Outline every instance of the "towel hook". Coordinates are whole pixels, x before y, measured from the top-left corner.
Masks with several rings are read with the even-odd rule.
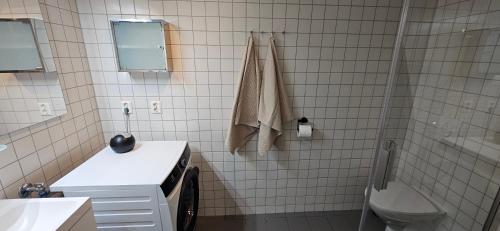
[[[262,34],[267,33],[271,33],[273,35],[276,33],[286,34],[285,33],[285,31],[280,32],[273,32],[275,31],[268,32],[264,31],[260,31],[256,33]],[[252,34],[255,32],[252,30],[248,31]]]

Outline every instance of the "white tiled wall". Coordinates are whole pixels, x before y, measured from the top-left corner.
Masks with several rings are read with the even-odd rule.
[[[406,98],[411,100],[412,109],[405,138],[397,175],[400,180],[419,188],[445,207],[447,213],[438,230],[481,230],[500,184],[500,167],[497,158],[489,158],[467,150],[459,144],[448,145],[443,142],[444,138],[464,137],[468,138],[479,137],[475,147],[478,151],[488,149],[489,153],[496,157],[500,156],[500,149],[494,149],[487,145],[486,140],[500,130],[500,81],[498,77],[500,73],[500,3],[495,0],[476,0],[460,1],[441,0],[433,2],[436,6],[425,20],[415,26],[429,30],[430,34],[418,37],[415,33],[405,46],[406,54],[413,54],[423,58],[403,62],[401,68],[407,68],[411,71],[400,69],[400,74],[408,80],[407,88],[411,89],[412,97]],[[425,40],[425,46],[410,44],[418,38]],[[415,64],[420,62],[422,65],[417,72],[412,71]]]
[[[67,110],[65,115],[0,137],[0,143],[8,145],[8,149],[0,153],[0,198],[17,198],[17,188],[25,182],[46,182],[50,184],[91,156],[104,145],[104,141],[98,113],[82,36],[75,1],[43,1],[25,0],[23,1],[0,1],[0,11],[2,15],[10,14],[19,17],[43,17],[48,29],[48,34],[57,68],[57,76],[62,87]]]
[[[327,0],[304,1],[294,0],[188,1],[76,0],[104,134],[106,140],[125,129],[120,109],[120,100],[132,101],[132,133],[141,140],[188,140],[194,153],[195,164],[201,167],[201,215],[212,215],[304,211],[360,208],[373,151],[375,135],[394,39],[398,24],[401,0]],[[287,125],[287,131],[277,147],[264,157],[257,156],[255,140],[250,142],[239,154],[231,155],[224,146],[224,137],[229,120],[237,74],[246,40],[251,31],[275,32],[287,89],[296,117],[307,116],[315,125],[314,137],[310,140],[297,140],[295,133],[295,122]],[[108,20],[118,18],[161,18],[172,24],[170,31],[173,73],[121,73],[117,71]],[[258,41],[261,59],[265,53],[269,33],[256,34],[254,38]],[[151,100],[160,100],[163,114],[151,114],[147,107]]]
[[[42,10],[38,13],[29,0],[8,2],[9,8],[1,7],[0,14],[41,15],[49,21],[52,46],[68,110],[67,115],[0,138],[0,143],[8,143],[9,149],[0,154],[0,169],[1,197],[14,197],[18,185],[25,181],[53,181],[101,148],[104,141],[125,128],[118,104],[124,99],[132,102],[132,132],[141,140],[157,140],[184,139],[189,141],[193,151],[195,164],[201,167],[201,215],[284,212],[359,208],[372,158],[376,128],[400,10],[400,0],[336,0],[300,1],[296,0],[224,1],[93,0],[47,1],[41,3]],[[495,0],[429,0],[413,2],[406,34],[395,99],[392,110],[388,137],[400,140],[402,149],[397,175],[398,179],[420,188],[446,207],[448,214],[440,226],[441,230],[480,230],[497,189],[500,169],[496,162],[440,142],[449,125],[459,121],[461,134],[469,137],[489,134],[498,130],[499,66],[499,29],[477,30],[498,27],[500,4]],[[312,140],[297,140],[293,123],[287,125],[287,132],[279,141],[277,147],[264,157],[257,156],[255,139],[238,154],[232,155],[225,149],[223,141],[232,104],[236,79],[244,44],[251,31],[282,32],[275,33],[287,88],[296,117],[306,116],[314,123],[315,131]],[[117,71],[108,20],[117,18],[161,18],[171,23],[170,29],[173,73],[121,73]],[[255,34],[262,59],[269,33]],[[162,103],[162,114],[151,114],[147,106],[154,99]],[[480,40],[464,43],[463,27]],[[485,102],[496,101],[494,112],[486,111]]]

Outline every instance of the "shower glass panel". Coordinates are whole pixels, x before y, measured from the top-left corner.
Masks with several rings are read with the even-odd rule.
[[[381,144],[377,149],[380,162],[385,163],[389,157],[392,163],[387,169],[376,169],[373,173],[387,172],[385,180],[391,183],[397,182],[408,186],[442,208],[447,213],[431,223],[432,230],[499,230],[500,215],[495,212],[499,210],[500,198],[498,191],[500,183],[500,83],[500,0],[474,0],[466,1],[432,0],[419,1],[411,0],[403,33],[400,52],[392,58],[397,65],[388,105],[380,138],[380,144],[392,140],[396,145],[396,150],[388,157]],[[381,182],[380,176],[385,174],[372,175],[370,182]],[[364,212],[371,213],[369,203],[365,203]],[[364,230],[370,230],[362,221],[360,227]]]

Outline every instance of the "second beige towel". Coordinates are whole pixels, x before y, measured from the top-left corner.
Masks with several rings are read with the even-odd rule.
[[[282,123],[292,120],[293,116],[292,112],[286,92],[282,75],[278,61],[277,52],[275,47],[274,38],[269,38],[269,44],[262,76],[262,81],[260,89],[260,94],[258,119],[260,124],[258,143],[258,151],[260,155],[266,155],[274,143],[277,137],[281,135],[283,131]]]

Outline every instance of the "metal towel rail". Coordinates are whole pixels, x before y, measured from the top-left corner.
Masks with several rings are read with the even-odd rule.
[[[387,188],[387,185],[390,179],[390,175],[392,170],[395,155],[397,148],[397,143],[393,140],[386,140],[383,145],[383,150],[381,151],[385,153],[379,153],[379,158],[375,177],[374,188],[377,190],[382,190]]]

